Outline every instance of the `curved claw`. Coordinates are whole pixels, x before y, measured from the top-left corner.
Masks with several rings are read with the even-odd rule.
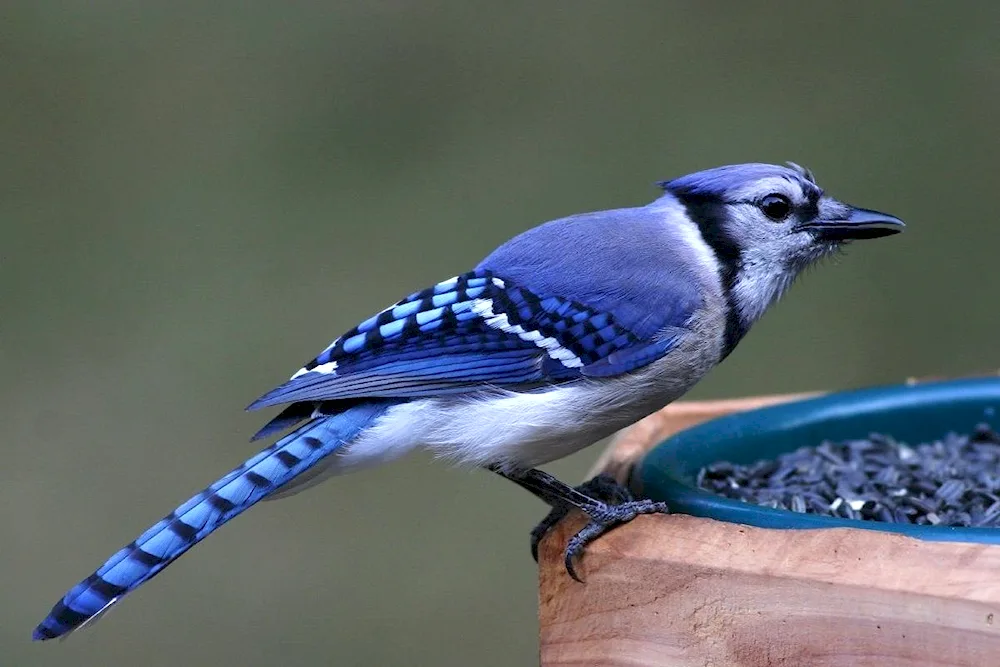
[[[546,485],[539,487],[525,484],[524,479],[512,478],[552,505],[551,510],[531,532],[531,552],[534,559],[538,562],[538,545],[545,535],[575,507],[586,514],[590,521],[568,541],[564,554],[564,564],[569,575],[577,582],[582,582],[575,569],[575,561],[581,557],[589,544],[613,528],[628,522],[641,514],[666,513],[668,509],[665,503],[648,500],[635,500],[629,489],[608,475],[602,474],[575,488],[570,488],[538,471],[531,471]]]
[[[577,558],[582,556],[585,549],[588,544],[610,530],[615,524],[608,524],[591,521],[573,536],[568,542],[565,550],[564,561],[565,566],[568,573],[576,582],[583,583],[583,581],[576,572],[574,562]]]
[[[575,554],[570,552],[567,548],[564,557],[564,565],[567,572],[573,580],[579,583],[584,583],[582,579],[577,575],[574,564]]]
[[[616,505],[610,505],[602,504],[598,511],[591,515],[591,521],[579,531],[568,541],[564,554],[564,562],[567,572],[571,578],[580,583],[584,582],[577,574],[574,562],[577,558],[581,557],[589,544],[612,529],[629,522],[639,515],[657,513],[668,513],[669,509],[666,503],[647,500],[638,500]]]

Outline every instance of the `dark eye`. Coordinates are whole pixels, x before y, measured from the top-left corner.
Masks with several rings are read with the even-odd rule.
[[[790,201],[786,196],[779,194],[769,194],[762,199],[760,203],[761,210],[770,218],[775,221],[781,221],[788,217],[792,210],[792,205]]]

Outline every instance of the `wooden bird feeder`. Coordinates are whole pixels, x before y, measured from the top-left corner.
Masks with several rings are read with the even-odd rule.
[[[917,667],[1000,667],[1000,546],[978,543],[930,541],[882,531],[841,528],[813,530],[768,529],[681,514],[642,516],[591,543],[577,568],[585,583],[574,582],[564,570],[562,552],[568,538],[584,524],[582,516],[570,515],[543,541],[540,551],[540,662],[543,667],[598,665],[629,667]],[[592,473],[607,472],[624,482],[643,455],[667,437],[709,419],[804,397],[786,395],[730,400],[674,403],[621,433],[603,455]]]

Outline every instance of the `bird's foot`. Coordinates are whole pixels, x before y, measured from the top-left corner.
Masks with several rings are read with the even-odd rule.
[[[582,556],[587,545],[599,537],[616,527],[629,522],[641,514],[668,513],[669,509],[666,503],[647,500],[633,500],[617,505],[606,505],[596,508],[593,513],[588,512],[590,521],[568,541],[564,553],[564,564],[569,575],[577,582],[582,582],[575,569],[575,561]]]
[[[578,492],[598,502],[617,505],[635,500],[630,491],[609,475],[601,474],[573,488]],[[531,532],[530,548],[533,559],[538,562],[538,546],[545,535],[569,513],[573,506],[567,503],[557,501],[546,516],[539,522]]]
[[[564,553],[564,561],[568,574],[578,582],[582,581],[575,571],[575,561],[583,555],[587,545],[613,528],[628,522],[641,514],[668,513],[667,503],[645,500],[636,500],[628,489],[609,476],[602,474],[575,488],[575,491],[589,498],[591,502],[583,506],[565,503],[555,504],[547,516],[531,531],[531,552],[537,562],[538,545],[542,538],[575,506],[588,516],[589,522],[568,540]]]

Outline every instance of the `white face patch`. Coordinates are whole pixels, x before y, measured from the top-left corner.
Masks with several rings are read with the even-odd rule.
[[[780,221],[771,220],[754,203],[743,202],[727,205],[725,222],[728,235],[738,241],[740,248],[740,262],[731,291],[731,298],[745,326],[749,326],[760,318],[769,306],[779,299],[803,269],[821,257],[835,250],[834,245],[818,243],[809,232],[794,231],[795,217]],[[773,192],[785,193],[775,188],[775,180],[786,183],[787,194],[794,204],[801,205],[806,197],[797,186],[781,178],[761,180],[753,185],[753,192],[746,192],[751,202]]]
[[[765,263],[745,263],[731,289],[731,298],[740,315],[742,322],[747,326],[757,321],[771,304],[777,301],[790,285],[795,275],[778,268],[774,268]]]
[[[530,342],[545,350],[549,357],[560,362],[564,366],[574,368],[583,367],[583,362],[574,354],[565,348],[555,338],[543,336],[540,332],[525,330],[522,326],[511,324],[506,313],[496,314],[493,310],[493,301],[489,299],[477,299],[472,302],[471,310],[484,319],[485,323],[492,328],[516,335],[523,340]]]

